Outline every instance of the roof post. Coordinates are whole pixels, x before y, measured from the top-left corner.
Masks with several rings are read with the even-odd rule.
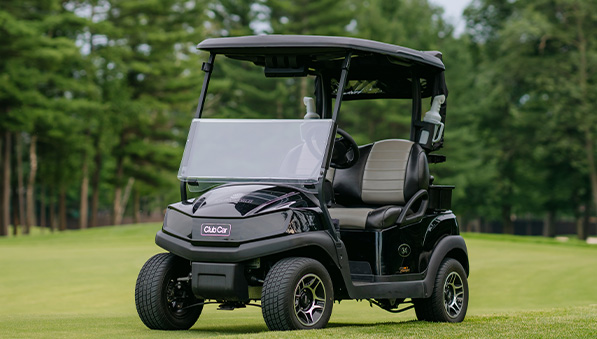
[[[413,75],[412,80],[412,114],[411,118],[410,139],[411,141],[415,141],[416,135],[416,123],[421,120],[421,93],[420,78]]]
[[[208,87],[211,75],[213,70],[213,66],[215,58],[216,53],[211,53],[207,62],[203,63],[202,70],[206,73],[204,79],[202,88],[198,104],[195,115],[195,118],[199,118],[201,117],[205,101]]]
[[[341,75],[339,82],[337,94],[336,96],[335,107],[334,107],[332,119],[336,121],[340,108],[344,90],[348,77],[348,73],[350,66],[352,51],[349,51],[346,56],[342,64],[342,68]]]

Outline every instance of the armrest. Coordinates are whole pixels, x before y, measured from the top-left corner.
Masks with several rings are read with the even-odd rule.
[[[422,189],[417,191],[405,205],[403,210],[397,219],[396,224],[401,224],[405,223],[409,224],[421,220],[425,214],[427,209],[429,200],[429,196],[427,190]],[[412,214],[407,216],[408,212],[417,201],[421,200],[418,210]]]

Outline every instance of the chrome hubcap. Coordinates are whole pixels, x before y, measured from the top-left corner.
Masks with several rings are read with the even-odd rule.
[[[314,326],[321,318],[326,306],[326,293],[324,285],[321,279],[316,274],[307,274],[300,279],[296,286],[294,294],[295,298],[294,302],[295,314],[300,323],[305,326]]]
[[[459,274],[455,272],[451,272],[448,276],[445,282],[444,287],[444,299],[445,309],[448,315],[452,318],[456,318],[460,313],[462,309],[464,298],[464,285],[462,279]]]

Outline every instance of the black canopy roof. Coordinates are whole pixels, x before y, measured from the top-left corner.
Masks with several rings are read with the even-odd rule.
[[[328,72],[333,78],[338,79],[340,74],[340,65],[348,51],[352,52],[352,60],[349,74],[350,88],[368,87],[368,93],[345,92],[344,100],[367,98],[410,98],[412,94],[412,78],[420,78],[421,84],[422,98],[437,94],[437,89],[445,89],[443,78],[444,65],[441,58],[441,53],[436,51],[420,51],[400,46],[357,38],[302,35],[262,35],[252,36],[207,39],[198,44],[197,48],[212,53],[225,55],[231,58],[250,61],[264,67],[272,57],[279,58],[286,56],[299,59],[309,67],[320,72]]]
[[[385,55],[397,60],[405,62],[409,61],[429,66],[441,70],[445,69],[444,65],[441,60],[441,53],[434,51],[420,51],[400,46],[358,38],[302,35],[261,35],[259,36],[250,36],[207,39],[197,45],[198,49],[220,54],[233,55],[261,55],[282,53],[287,54],[307,54],[322,58],[343,57],[348,50]]]

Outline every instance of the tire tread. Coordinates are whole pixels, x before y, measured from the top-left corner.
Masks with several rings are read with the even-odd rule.
[[[266,324],[270,330],[278,331],[293,330],[297,329],[291,319],[294,315],[289,312],[294,306],[288,303],[292,300],[284,293],[280,293],[283,291],[293,293],[293,282],[298,272],[306,266],[311,265],[318,265],[325,269],[318,261],[310,258],[297,257],[283,258],[275,264],[267,274],[263,287],[262,294],[262,313]],[[326,325],[328,320],[323,319],[322,327]],[[326,292],[333,293],[333,290]],[[331,304],[326,307],[333,306]]]
[[[165,330],[178,330],[190,328],[197,319],[200,313],[188,327],[172,322],[166,315],[166,310],[161,300],[164,277],[169,269],[178,264],[179,258],[169,253],[159,253],[150,258],[144,265],[141,270],[137,279],[135,289],[135,302],[138,315],[144,324],[150,329]]]
[[[456,259],[450,258],[445,258],[442,262],[435,278],[435,280],[432,295],[428,298],[414,300],[415,308],[415,312],[418,320],[422,321],[439,322],[454,322],[454,320],[448,318],[444,311],[443,290],[444,283],[443,280],[449,270],[454,266],[461,271],[460,274],[465,274],[461,264]],[[466,313],[468,301],[468,285],[466,282],[465,286],[466,291],[465,294],[466,299],[465,304],[461,312]],[[466,275],[462,275],[462,279],[466,281]],[[463,316],[460,322],[465,317]]]

